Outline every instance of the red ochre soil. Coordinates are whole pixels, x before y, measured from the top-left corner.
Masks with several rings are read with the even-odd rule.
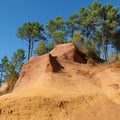
[[[120,69],[116,68],[111,64],[101,63],[103,64],[98,64],[94,66],[87,64],[87,59],[85,54],[81,52],[71,43],[63,44],[57,46],[50,52],[44,55],[40,56],[33,57],[25,64],[24,64],[18,80],[12,93],[7,94],[0,96],[0,120],[120,120]]]

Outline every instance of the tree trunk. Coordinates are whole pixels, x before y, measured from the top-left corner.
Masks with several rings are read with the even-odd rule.
[[[30,59],[31,55],[31,39],[29,39],[28,42],[28,61]]]
[[[106,57],[106,61],[108,57],[108,46],[107,37],[106,39],[105,45]]]
[[[33,46],[34,42],[34,39],[32,39],[31,42],[31,53],[30,56],[31,54],[30,58],[32,56],[34,45]]]
[[[72,40],[74,36],[74,29],[72,29],[71,36]]]
[[[106,49],[104,37],[104,33],[102,33],[102,44],[103,50],[104,58],[107,62],[107,58]]]
[[[88,40],[88,25],[86,28],[86,37]]]
[[[92,44],[94,44],[94,22],[92,25]]]

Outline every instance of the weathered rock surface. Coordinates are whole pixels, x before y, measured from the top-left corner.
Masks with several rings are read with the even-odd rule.
[[[107,64],[102,64],[94,66],[87,65],[86,55],[83,53],[78,51],[73,44],[69,43],[70,44],[59,45],[49,53],[42,56],[32,57],[23,67],[18,80],[12,93],[0,96],[0,120],[59,120],[119,120],[120,118],[120,69],[116,69],[114,66]]]

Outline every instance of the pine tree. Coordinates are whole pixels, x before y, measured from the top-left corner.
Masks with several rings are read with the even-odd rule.
[[[2,59],[2,64],[4,71],[5,77],[5,81],[7,81],[8,82],[10,87],[10,92],[12,90],[16,82],[16,81],[18,78],[19,73],[23,64],[23,62],[25,58],[25,51],[22,49],[18,49],[13,55],[11,59],[9,60],[7,56],[4,56]]]
[[[44,35],[44,30],[43,25],[42,25],[37,22],[26,22],[28,23],[24,23],[23,26],[19,27],[17,32],[17,36],[23,40],[24,40],[28,42],[28,61],[31,56],[32,56],[34,43],[41,40],[42,39],[44,39],[43,33]]]
[[[90,22],[89,26],[91,31],[92,37],[92,41],[94,44],[94,39],[95,35],[94,34],[97,28],[100,24],[100,16],[102,12],[102,8],[100,3],[96,0],[90,5],[89,4],[88,11],[88,18]]]
[[[76,13],[72,14],[66,22],[67,30],[67,34],[70,35],[70,38],[73,38],[74,33],[76,30],[77,32],[79,28],[78,27],[79,23],[79,19],[78,14],[74,14]]]
[[[108,54],[108,44],[111,42],[109,41],[110,39],[109,40],[110,32],[111,31],[115,28],[117,28],[115,27],[119,24],[116,22],[116,17],[118,10],[118,8],[114,7],[110,4],[106,4],[102,6],[101,22],[102,28],[102,43],[104,55],[104,59],[107,60]]]
[[[52,42],[55,46],[57,44],[64,43],[66,32],[65,24],[65,20],[62,20],[64,19],[60,16],[57,16],[56,18],[52,20],[52,19],[48,21],[47,25],[46,23],[47,33],[50,39],[51,37],[52,41]]]
[[[85,36],[87,39],[90,33],[89,29],[90,19],[88,19],[89,15],[88,14],[88,9],[84,7],[82,7],[81,9],[80,7],[79,18],[79,27],[81,31],[81,34]]]

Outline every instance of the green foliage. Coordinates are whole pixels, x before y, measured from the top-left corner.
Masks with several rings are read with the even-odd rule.
[[[12,91],[17,80],[19,76],[19,72],[18,74],[17,72],[14,65],[13,64],[9,64],[9,70],[8,68],[9,73],[10,74],[6,76],[6,81],[9,83],[10,89],[8,90]]]
[[[115,62],[114,64],[116,68],[120,68],[120,62]]]
[[[113,51],[110,56],[109,61],[111,63],[113,63],[116,68],[120,68],[120,54],[115,54]]]
[[[83,50],[86,54],[88,58],[88,61],[92,64],[98,63],[102,61],[100,61],[100,55],[99,57],[100,52],[101,51],[97,50],[95,44],[93,44],[92,40],[88,39],[87,39],[84,44],[84,50]]]
[[[46,46],[44,40],[41,40],[38,45],[34,52],[34,53],[38,55],[42,55],[46,53]]]
[[[15,66],[17,72],[20,72],[21,68],[23,64],[23,60],[26,58],[25,55],[25,51],[24,50],[20,48],[21,49],[19,49],[14,53],[12,58],[11,59],[12,64]]]
[[[4,56],[2,59],[2,63],[5,75],[5,79],[9,84],[10,88],[10,92],[12,90],[16,82],[16,81],[18,78],[19,73],[23,64],[23,62],[25,58],[25,51],[22,49],[18,49],[13,55],[10,61],[7,56]]]
[[[114,57],[114,62],[120,62],[120,54],[116,55]]]
[[[23,40],[27,41],[28,43],[28,61],[29,59],[32,55],[34,43],[38,41],[39,41],[39,40],[44,38],[43,34],[44,32],[43,25],[42,25],[37,22],[26,22],[28,23],[24,23],[23,26],[19,27],[17,31],[17,36]]]
[[[50,43],[46,45],[46,52],[49,52],[50,51],[55,47],[54,44]]]
[[[28,23],[24,23],[23,26],[19,27],[17,32],[17,36],[22,39],[28,41],[30,40],[28,39],[32,39],[34,41],[39,41],[39,39],[43,37],[42,35],[43,33],[42,32],[44,31],[43,26],[44,25],[42,25],[37,22],[26,22]]]
[[[87,39],[89,34],[89,29],[88,29],[90,22],[90,20],[88,18],[88,9],[84,7],[83,7],[81,8],[80,9],[79,16],[79,20],[80,22],[79,27],[81,30],[82,35],[84,35]]]
[[[47,25],[46,23],[47,32],[48,36],[52,39],[52,42],[55,46],[57,44],[64,43],[66,32],[65,26],[65,22],[61,16],[57,16],[56,18],[52,20],[52,19],[48,21]]]
[[[113,38],[112,43],[116,50],[117,51],[119,52],[120,50],[120,30],[116,31],[113,33]]]
[[[34,53],[38,55],[42,55],[48,52],[53,49],[54,45],[52,44],[48,44],[46,45],[44,40],[41,40],[38,45],[34,52]]]
[[[78,14],[74,14],[76,13],[72,14],[66,22],[66,24],[67,30],[66,30],[69,35],[70,33],[70,37],[73,38],[73,35],[75,31],[79,30],[78,26],[79,24],[79,18]]]
[[[64,43],[65,37],[64,38],[65,34],[65,31],[54,31],[52,35],[52,43],[55,45]]]
[[[91,40],[87,39],[86,41],[85,48],[84,47],[85,52],[88,56],[92,56],[92,54],[96,53],[96,51],[95,47],[92,43]]]
[[[113,61],[116,68],[120,68],[120,54],[114,56],[114,61]]]
[[[96,62],[92,57],[88,57],[87,62],[88,64],[93,66],[97,63]]]
[[[2,79],[0,79],[0,87],[2,83]]]
[[[62,17],[59,16],[52,20],[48,20],[50,21],[46,24],[47,32],[50,38],[52,38],[52,42],[56,45],[57,44],[64,43],[65,38],[69,38],[68,42],[74,42],[77,46],[78,47],[83,49],[84,48],[91,52],[98,52],[96,53],[100,58],[100,56],[104,56],[104,58],[106,61],[109,57],[109,52],[108,52],[110,48],[109,45],[113,45],[118,52],[119,48],[119,39],[118,41],[119,36],[117,35],[113,37],[112,36],[112,31],[113,33],[119,24],[120,26],[120,16],[118,13],[118,8],[110,4],[106,4],[102,5],[98,0],[94,0],[92,4],[88,5],[88,7],[82,7],[78,13],[73,13],[75,14],[70,15],[69,19],[65,21]],[[84,41],[83,39],[81,43],[79,40],[80,38],[79,33],[82,37],[83,35]],[[89,42],[88,39],[90,40],[90,43],[87,42]],[[118,36],[117,38],[116,40],[116,36]]]
[[[7,74],[5,75],[9,75],[8,68],[9,70],[9,60],[6,54],[1,60],[2,60],[2,65],[4,69],[4,72]]]
[[[39,55],[45,54],[45,53],[50,51],[55,45],[68,42],[72,42],[81,50],[82,50],[87,53],[88,56],[92,56],[92,59],[96,58],[98,58],[94,56],[98,56],[99,57],[104,56],[103,58],[108,61],[110,46],[115,47],[115,51],[119,52],[120,51],[119,38],[119,31],[116,32],[116,28],[120,25],[120,14],[118,14],[118,8],[110,4],[101,4],[98,0],[94,0],[91,4],[86,7],[82,7],[78,13],[75,13],[69,16],[68,20],[64,20],[61,16],[57,16],[55,19],[51,19],[46,23],[45,28],[45,32],[46,34],[44,35],[44,32],[43,25],[41,25],[37,22],[30,22],[26,23],[21,27],[18,28],[17,36],[26,41],[28,42],[28,60],[31,55],[32,55],[33,47],[33,43],[37,41],[42,40],[38,45],[34,52]],[[46,36],[48,37],[48,40],[53,44],[48,44],[44,41],[43,36]],[[66,40],[69,39],[68,41]]]
[[[110,4],[106,4],[102,6],[101,23],[102,21],[102,44],[104,55],[105,60],[107,60],[108,54],[108,46],[111,42],[111,31],[115,29],[116,28],[118,24],[116,20],[117,12],[118,12],[118,8],[114,7]]]
[[[78,48],[81,50],[83,50],[84,42],[84,40],[83,35],[82,35],[78,32],[74,32],[73,38],[72,41],[77,47]]]

